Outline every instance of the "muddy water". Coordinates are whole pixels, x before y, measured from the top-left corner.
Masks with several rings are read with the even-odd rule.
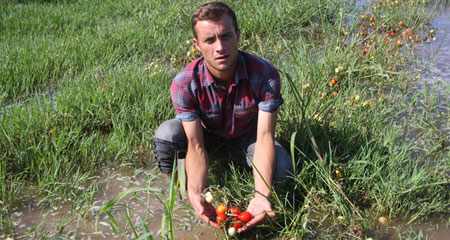
[[[415,71],[422,73],[421,78],[414,87],[419,91],[432,91],[432,94],[436,95],[438,100],[438,106],[431,114],[436,115],[437,110],[441,115],[446,116],[444,121],[437,127],[442,135],[450,138],[450,130],[448,127],[450,112],[450,52],[450,5],[446,5],[441,7],[439,15],[431,21],[431,29],[426,32],[423,45],[418,44],[414,48],[414,52],[420,63]],[[427,239],[442,240],[450,239],[450,215],[444,216],[432,217],[421,222],[412,224],[407,223],[410,220],[396,220],[384,226],[380,224],[379,228],[374,234],[374,239],[379,239],[390,240],[397,239],[397,232],[412,232],[419,233]],[[421,107],[418,106],[418,111],[422,111]]]
[[[443,6],[440,11],[439,15],[431,21],[432,30],[426,34],[425,44],[421,45],[416,45],[415,52],[418,58],[423,60],[421,66],[424,66],[425,73],[423,74],[422,79],[419,83],[419,87],[423,88],[424,85],[435,86],[445,85],[450,86],[450,6]],[[441,92],[442,94],[446,93]],[[447,99],[448,95],[446,95]]]
[[[14,224],[15,234],[13,239],[80,239],[85,240],[92,239],[136,239],[130,227],[125,230],[125,234],[119,232],[115,233],[111,225],[110,218],[105,214],[100,214],[100,209],[116,196],[132,188],[155,188],[162,189],[168,197],[169,192],[168,185],[170,180],[168,176],[155,171],[155,168],[135,169],[125,167],[119,170],[110,169],[103,172],[99,177],[98,192],[91,204],[87,204],[73,208],[69,203],[64,203],[59,207],[42,209],[36,206],[37,198],[30,200],[29,204],[13,214],[15,219]],[[163,206],[159,201],[157,197],[164,201],[161,194],[149,192],[139,192],[135,194],[124,197],[111,213],[121,227],[127,226],[126,215],[126,208],[130,213],[130,218],[137,231],[138,236],[143,235],[140,218],[144,221],[146,226],[154,239],[161,239],[161,224],[164,213]],[[197,218],[188,205],[188,200],[178,196],[174,210],[174,218],[175,238],[179,240],[210,239],[225,239],[223,232],[208,226]],[[278,238],[263,238],[242,233],[240,239],[270,239],[275,240]],[[0,239],[6,239],[5,235],[0,234]]]
[[[42,209],[35,207],[35,202],[31,201],[28,205],[13,214],[16,220],[14,221],[15,231],[14,239],[68,238],[73,239],[125,239],[122,233],[115,234],[112,228],[110,218],[105,214],[99,214],[99,210],[114,197],[130,188],[139,187],[147,187],[163,189],[168,196],[168,177],[163,174],[154,174],[151,169],[141,169],[137,171],[125,167],[119,171],[111,170],[105,170],[99,177],[98,193],[92,203],[81,207],[76,205],[77,209],[73,209],[71,205],[66,203],[59,207]],[[140,226],[140,218],[142,218],[155,239],[161,239],[161,220],[164,213],[162,205],[158,200],[157,196],[161,198],[161,194],[145,192],[139,192],[124,198],[114,208],[113,216],[121,226],[125,226],[125,209],[129,209],[131,221],[136,227]],[[174,226],[177,239],[215,239],[218,232],[211,229],[194,217],[194,213],[186,207],[187,200],[178,200],[174,210]],[[129,239],[135,239],[129,226],[125,234]],[[144,232],[137,229],[138,235]],[[4,237],[0,235],[0,240]]]

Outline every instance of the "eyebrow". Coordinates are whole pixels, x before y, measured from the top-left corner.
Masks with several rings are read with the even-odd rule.
[[[204,38],[203,42],[204,41],[210,41],[215,39],[217,37],[215,36],[211,36]]]
[[[220,38],[224,38],[223,37],[232,35],[232,31],[229,31],[225,32],[219,35]],[[213,36],[209,36],[203,39],[205,40],[202,41],[208,41],[213,40],[217,37],[214,35]]]

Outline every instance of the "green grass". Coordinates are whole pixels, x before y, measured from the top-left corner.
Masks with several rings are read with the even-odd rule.
[[[367,8],[353,9],[354,2],[330,1],[252,1],[227,1],[236,12],[241,30],[241,49],[261,56],[272,62],[280,71],[283,81],[283,95],[285,102],[280,110],[277,137],[291,152],[295,163],[295,172],[289,190],[276,189],[273,203],[279,217],[249,232],[249,236],[297,236],[307,238],[361,238],[372,235],[377,217],[385,215],[388,219],[405,218],[411,223],[430,215],[448,214],[450,200],[448,113],[439,109],[440,104],[449,106],[448,99],[443,104],[432,88],[419,92],[410,89],[415,80],[406,67],[414,61],[411,45],[419,43],[433,12],[434,1],[402,1],[396,2],[377,1]],[[64,202],[73,202],[73,209],[88,209],[97,191],[96,174],[103,169],[124,164],[138,166],[151,161],[153,133],[161,122],[174,116],[169,94],[170,81],[198,52],[192,52],[190,16],[194,9],[205,1],[122,1],[9,1],[0,3],[0,106],[0,181],[1,185],[0,228],[11,236],[15,234],[11,214],[33,194],[39,195],[39,207],[57,206]],[[252,177],[238,166],[226,166],[231,171],[212,174],[208,184],[219,199],[245,207],[253,193]],[[152,237],[143,224],[134,226],[129,211],[119,217],[129,226],[140,228],[132,233]],[[168,234],[173,237],[172,214],[173,202],[165,201]],[[117,234],[126,227],[116,224]],[[83,216],[85,211],[78,210],[74,217]],[[395,36],[386,38],[385,34],[393,32]],[[332,79],[338,81],[334,86],[329,85]],[[337,178],[336,169],[344,175]],[[409,231],[404,236],[415,238]],[[64,234],[76,234],[76,229]],[[395,43],[403,39],[401,47]],[[110,219],[120,218],[111,214]],[[62,222],[62,228],[70,223]]]

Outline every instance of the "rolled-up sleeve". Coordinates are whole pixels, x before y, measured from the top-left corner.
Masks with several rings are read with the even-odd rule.
[[[275,68],[272,68],[269,75],[268,79],[266,79],[261,87],[261,93],[260,91],[261,100],[258,104],[258,108],[263,111],[270,112],[275,112],[282,103],[284,102],[281,95],[281,83],[280,76],[278,72]]]
[[[192,121],[196,119],[199,115],[199,111],[192,95],[188,89],[188,85],[186,84],[180,85],[179,82],[174,80],[171,85],[171,96],[172,102],[176,112],[176,118],[182,121]]]

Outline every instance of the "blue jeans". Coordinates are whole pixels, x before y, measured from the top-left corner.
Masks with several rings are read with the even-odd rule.
[[[154,142],[154,146],[155,152],[154,157],[157,161],[161,172],[166,173],[170,173],[172,170],[175,157],[178,153],[178,158],[184,158],[187,150],[187,139],[180,120],[176,119],[172,119],[162,123],[155,133]],[[219,147],[226,147],[228,151],[234,158],[234,160],[245,167],[252,168],[252,164],[256,140],[256,131],[252,134],[243,138],[227,139],[218,138],[204,130],[204,138],[205,146],[208,152],[218,150]],[[293,169],[292,161],[290,156],[286,150],[275,140],[276,160],[276,165],[274,175],[274,182],[285,182],[289,177]]]

